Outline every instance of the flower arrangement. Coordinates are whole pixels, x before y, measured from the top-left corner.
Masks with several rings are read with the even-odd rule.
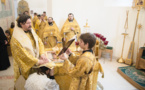
[[[99,47],[101,49],[105,49],[109,42],[110,41],[106,41],[106,37],[105,37],[102,35],[98,33],[94,33],[94,34],[99,41],[100,42]]]

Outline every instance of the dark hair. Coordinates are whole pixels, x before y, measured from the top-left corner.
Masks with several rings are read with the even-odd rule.
[[[37,14],[37,17],[41,17],[40,13],[38,16]]]
[[[49,70],[50,72],[50,69],[44,66],[39,68],[38,69],[37,74],[42,75],[47,75],[49,78],[50,75],[45,73],[47,72],[45,71]]]
[[[88,33],[83,33],[85,34],[81,34],[80,39],[83,40],[84,44],[87,44],[88,42],[88,48],[90,49],[94,47],[92,46],[94,46],[96,42],[96,38],[94,34]]]
[[[28,11],[24,11],[23,13],[25,16],[25,12],[30,13]]]
[[[11,26],[9,27],[14,28],[15,27],[15,23],[13,22],[11,22]]]
[[[50,18],[53,20],[53,18],[51,17],[47,17]]]
[[[34,13],[34,15],[37,15],[37,13]]]
[[[47,13],[45,11],[42,13]]]
[[[20,17],[22,14],[19,14]]]
[[[74,14],[73,13],[69,13],[68,16],[71,15],[74,17]]]
[[[21,15],[17,21],[17,22],[18,27],[22,28],[21,27],[20,23],[26,23],[27,20],[30,19],[30,16],[26,15]]]
[[[5,33],[8,33],[10,36],[10,31],[8,30],[6,30]]]

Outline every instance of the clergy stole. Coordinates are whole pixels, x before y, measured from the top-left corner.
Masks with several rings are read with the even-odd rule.
[[[14,57],[14,71],[15,81],[17,80],[20,75],[19,70],[20,67],[21,71],[21,72],[25,79],[27,79],[27,78],[30,73],[30,69],[38,62],[39,54],[41,55],[41,54],[45,53],[44,50],[44,44],[43,46],[42,42],[36,34],[32,28],[30,37],[24,32],[22,28],[20,28],[17,26],[15,26],[12,38],[11,39],[11,43],[10,43],[13,59]],[[30,39],[31,35],[32,37],[34,41],[33,41],[34,43],[32,43],[31,38]],[[35,47],[33,44],[35,43]]]

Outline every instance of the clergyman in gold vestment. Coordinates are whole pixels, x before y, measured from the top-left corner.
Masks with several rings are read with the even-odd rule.
[[[33,20],[33,24],[34,26],[32,27],[35,27],[35,24],[38,18],[37,15],[37,13],[34,13],[34,16],[32,20]]]
[[[52,17],[49,17],[48,19],[48,23],[46,23],[46,25],[43,31],[43,40],[42,40],[44,44],[45,48],[52,48],[56,46],[57,45],[57,41],[61,41],[60,35],[59,34],[59,30],[55,22],[55,20],[54,22]]]
[[[78,38],[81,32],[80,28],[76,20],[75,19],[73,14],[71,13],[69,13],[68,16],[68,18],[64,24],[61,30],[61,36],[65,39],[65,43],[66,43],[75,35],[77,35]],[[74,42],[71,46],[71,47],[75,47],[75,43]]]
[[[46,25],[47,21],[45,20],[43,15],[41,15],[41,21],[39,25],[38,33],[38,37],[39,36],[42,41],[43,39],[43,35],[44,29]]]
[[[48,20],[46,14],[45,10],[43,13],[44,19],[46,22]]]
[[[13,23],[12,21],[9,31],[10,29],[10,36],[12,37],[13,32],[15,25],[14,21]]]
[[[21,15],[15,24],[16,24],[14,29],[13,36],[12,36],[10,44],[11,44],[11,48],[12,54],[14,61],[14,73],[15,81],[17,80],[20,75],[20,72],[21,71],[22,76],[26,79],[27,79],[27,78],[30,73],[30,69],[35,65],[43,64],[47,62],[48,62],[48,60],[45,55],[45,53],[44,46],[42,42],[37,35],[32,28],[31,20],[30,16],[26,15]],[[40,60],[39,58],[40,56]],[[20,70],[19,72],[19,68]]]
[[[38,36],[39,34],[39,28],[40,30],[39,26],[41,22],[41,16],[40,15],[36,16],[38,17],[35,23],[35,29]]]
[[[81,34],[79,44],[80,46],[83,50],[82,54],[80,56],[76,56],[68,49],[66,52],[69,56],[68,60],[64,55],[65,54],[60,55],[60,57],[63,61],[64,59],[64,64],[63,66],[66,71],[67,71],[68,75],[72,77],[72,80],[70,85],[69,90],[96,90],[97,84],[98,73],[99,71],[103,72],[102,68],[99,62],[98,62],[93,54],[92,48],[95,44],[96,40],[96,38],[93,34],[87,33],[83,34]],[[72,65],[73,63],[74,67],[72,68],[70,68]]]

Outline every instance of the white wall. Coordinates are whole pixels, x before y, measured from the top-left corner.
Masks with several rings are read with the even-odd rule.
[[[53,16],[55,21],[59,28],[60,29],[61,29],[64,23],[67,18],[68,13],[74,13],[75,17],[79,24],[83,32],[83,26],[85,25],[86,21],[87,18],[88,20],[88,22],[91,27],[91,28],[90,32],[95,33],[99,33],[105,36],[109,42],[109,46],[113,46],[114,50],[113,55],[114,56],[119,58],[121,55],[122,46],[123,40],[123,36],[120,34],[122,33],[126,30],[124,30],[124,25],[126,17],[126,10],[129,10],[129,17],[128,24],[129,24],[127,32],[129,34],[126,38],[126,40],[124,50],[124,58],[126,58],[130,44],[130,43],[132,40],[133,35],[134,31],[136,18],[137,14],[137,10],[131,8],[132,0],[125,1],[125,0],[82,0],[52,0],[52,16]],[[138,23],[141,23],[143,26],[140,36],[140,46],[143,46],[143,43],[145,43],[145,35],[142,34],[145,34],[145,24],[144,26],[145,20],[145,10],[142,10],[141,9]],[[136,36],[135,41],[136,42],[135,46],[135,50],[134,57],[136,57],[137,41],[137,33],[139,32],[136,32]],[[124,1],[124,5],[123,3]]]

